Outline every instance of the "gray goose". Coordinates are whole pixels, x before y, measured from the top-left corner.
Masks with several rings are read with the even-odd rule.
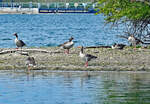
[[[81,45],[81,50],[79,54],[79,55],[84,62],[85,60],[85,66],[87,67],[88,66],[88,62],[92,60],[92,59],[96,59],[97,57],[90,54],[84,54],[83,49],[84,51],[84,47],[82,46]]]
[[[63,48],[64,49],[68,49],[64,52],[68,54],[69,54],[69,49],[73,47],[74,43],[72,40],[75,38],[72,37],[68,40],[70,41],[64,42],[64,43],[59,45],[59,47]]]
[[[131,46],[135,46],[142,43],[143,45],[144,41],[143,43],[140,39],[134,37],[134,35],[130,35],[128,38],[128,40],[131,44]]]
[[[12,35],[16,36],[15,41],[15,43],[17,47],[17,50],[20,46],[22,51],[22,47],[26,45],[23,41],[18,39],[18,37],[17,33],[16,33]]]
[[[34,57],[30,57],[30,55],[26,60],[26,64],[28,68],[28,72],[30,69],[30,67],[32,67],[36,65]]]
[[[132,34],[128,32],[124,32],[128,34],[128,36],[121,35],[117,35],[118,37],[127,39],[130,44],[130,46],[135,46],[139,44],[143,44],[145,43],[141,40],[137,38]]]

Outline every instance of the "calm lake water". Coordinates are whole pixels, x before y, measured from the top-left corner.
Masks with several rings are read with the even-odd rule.
[[[60,72],[38,71],[33,71],[29,74],[27,74],[23,71],[11,71],[0,71],[0,104],[150,104],[150,73],[142,72],[138,73],[132,72]],[[24,14],[20,15],[10,15],[0,15],[0,49],[5,47],[10,48],[16,47],[14,43],[14,38],[15,38],[12,34],[16,32],[19,34],[19,38],[23,40],[29,47],[39,47],[56,46],[68,40],[71,35],[75,38],[75,46],[81,45],[85,46],[106,45],[110,45],[115,42],[128,44],[126,41],[115,37],[121,33],[122,35],[123,27],[111,29],[109,25],[104,27],[104,18],[102,15],[84,14],[52,14],[28,15]]]
[[[24,41],[29,47],[35,47],[52,46],[56,46],[64,42],[65,41],[67,41],[70,36],[72,36],[76,39],[74,41],[76,42],[75,46],[83,45],[84,46],[108,45],[110,45],[114,43],[114,42],[121,43],[127,43],[126,40],[123,40],[115,37],[118,35],[122,33],[123,29],[122,27],[111,29],[110,27],[112,26],[108,25],[104,26],[104,18],[102,15],[86,14],[42,14],[34,15],[18,14],[14,15],[8,14],[5,15],[0,15],[0,48],[5,48],[3,47],[11,48],[16,47],[14,43],[14,38],[15,38],[12,34],[16,32],[18,33],[20,39]]]
[[[138,73],[132,72],[52,72],[44,71],[42,72],[38,71],[32,72],[28,75],[22,71],[18,72],[10,71],[0,71],[0,104],[150,104],[150,73],[146,73],[142,72]]]

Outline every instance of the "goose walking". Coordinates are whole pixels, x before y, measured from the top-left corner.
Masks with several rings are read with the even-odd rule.
[[[15,43],[17,47],[17,50],[20,46],[21,47],[21,51],[22,51],[22,47],[26,45],[23,41],[18,39],[18,37],[17,33],[16,33],[12,35],[16,36],[15,41]]]
[[[81,45],[81,50],[79,54],[79,55],[84,62],[85,60],[85,66],[87,67],[88,66],[88,62],[92,60],[92,59],[96,59],[97,57],[90,54],[86,54],[82,51],[84,51],[84,47],[82,46]]]
[[[68,49],[64,52],[68,54],[69,54],[69,49],[73,47],[74,43],[72,40],[75,38],[72,37],[68,40],[70,41],[64,42],[64,43],[59,45],[61,48],[66,49]]]
[[[127,39],[130,44],[130,46],[132,46],[137,47],[135,46],[139,44],[143,44],[145,43],[141,40],[137,38],[132,34],[128,32],[124,32],[129,35],[127,36],[121,35],[117,35],[118,37]]]
[[[28,68],[28,72],[30,69],[30,68],[36,65],[34,57],[28,57],[26,60],[26,64]]]

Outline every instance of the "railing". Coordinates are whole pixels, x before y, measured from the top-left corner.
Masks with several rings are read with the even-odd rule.
[[[44,3],[28,2],[0,2],[0,7],[3,8],[7,7],[10,8],[19,8],[17,9],[21,10],[21,8],[37,8],[40,14],[41,13],[95,13],[94,9],[96,5],[96,3],[88,2],[85,3],[81,2],[71,2],[67,3],[63,2],[54,2]]]
[[[17,7],[21,6],[23,8],[94,8],[96,5],[96,3],[90,2],[84,2],[86,3],[80,2],[67,2],[69,3],[61,2],[52,2],[44,3],[30,2],[0,2],[0,7],[9,7],[14,8],[12,7]]]

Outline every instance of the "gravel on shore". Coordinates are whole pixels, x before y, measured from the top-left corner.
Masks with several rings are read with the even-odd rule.
[[[149,71],[150,69],[150,49],[138,48],[136,50],[127,46],[125,49],[121,50],[116,49],[114,50],[110,48],[88,48],[84,50],[86,54],[87,53],[97,56],[98,58],[89,62],[89,66],[87,67],[84,66],[85,62],[84,61],[80,59],[79,55],[80,49],[75,47],[70,50],[70,54],[65,54],[63,49],[61,49],[58,47],[48,47],[44,48],[23,48],[23,50],[21,55],[20,53],[21,53],[20,49],[18,50],[10,48],[1,48],[0,51],[0,70],[11,70],[9,69],[18,70],[22,70],[20,69],[26,70],[27,68],[25,62],[28,56],[26,55],[27,54],[32,57],[34,57],[37,65],[31,69],[38,70],[46,69],[49,70],[61,70],[80,71],[128,71]],[[24,52],[25,54],[23,55],[22,55]]]

